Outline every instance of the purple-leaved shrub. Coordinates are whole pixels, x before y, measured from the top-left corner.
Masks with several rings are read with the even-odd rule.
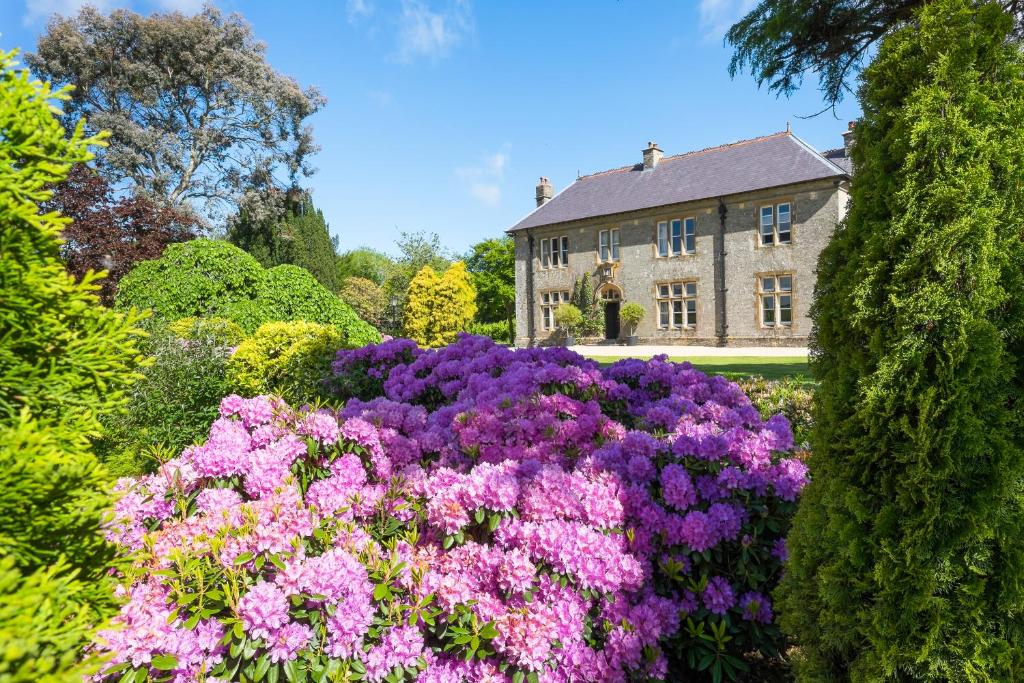
[[[788,516],[807,475],[802,462],[787,455],[793,439],[785,418],[763,420],[735,384],[662,359],[622,361],[606,369],[563,349],[509,350],[481,337],[461,336],[452,346],[424,352],[401,340],[339,353],[334,368],[339,391],[359,392],[338,412],[290,408],[278,399],[227,397],[204,445],[190,447],[151,476],[125,481],[109,537],[134,556],[123,576],[124,607],[95,649],[110,658],[98,680],[144,679],[147,674],[175,681],[277,680],[458,681],[611,681],[678,678],[687,671],[736,675],[749,651],[775,656],[781,641],[768,595],[779,579]]]

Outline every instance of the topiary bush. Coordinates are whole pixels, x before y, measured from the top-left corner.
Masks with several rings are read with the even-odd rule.
[[[112,555],[100,532],[110,502],[108,477],[93,454],[89,437],[100,434],[99,416],[123,406],[125,392],[137,376],[139,331],[135,314],[121,315],[102,306],[97,296],[99,278],[90,272],[78,282],[66,272],[60,257],[60,235],[68,221],[54,212],[41,213],[39,206],[51,197],[53,185],[65,179],[72,165],[92,158],[88,146],[100,143],[99,137],[85,138],[82,122],[68,134],[55,118],[58,103],[69,98],[66,90],[54,92],[14,64],[14,54],[0,52],[0,644],[0,681],[80,681],[87,670],[78,660],[92,628],[113,612],[107,569]]]
[[[188,679],[200,671],[222,680],[354,680],[378,681],[689,680],[737,675],[751,650],[774,656],[781,643],[768,596],[780,573],[787,516],[807,475],[801,463],[786,456],[792,438],[784,417],[763,421],[735,384],[662,359],[622,361],[606,369],[564,349],[509,350],[481,337],[461,336],[454,345],[435,351],[412,351],[406,339],[339,354],[335,369],[343,386],[353,386],[345,374],[390,368],[373,400],[351,399],[340,413],[296,411],[276,399],[227,397],[204,445],[189,448],[151,477],[124,481],[111,535],[133,559],[123,576],[127,603],[98,648],[110,658],[103,681],[156,674]]]
[[[228,362],[227,378],[232,390],[247,396],[253,396],[265,393],[275,393],[299,404],[315,400],[324,393],[324,380],[328,376],[334,354],[342,344],[342,338],[336,327],[300,321],[294,322],[275,322],[264,324],[250,337],[241,343]]]
[[[251,299],[265,276],[265,270],[254,257],[227,242],[204,239],[198,239],[168,246],[161,258],[142,262],[120,281],[116,298],[117,307],[123,309],[131,307],[152,310],[155,315],[167,321],[173,321],[191,317],[232,317],[224,314],[228,308]]]
[[[344,346],[352,347],[380,341],[379,332],[357,316],[350,306],[326,289],[305,269],[290,264],[265,269],[253,258],[230,243],[207,240],[193,240],[186,243],[170,246],[159,260],[143,262],[121,281],[116,301],[118,308],[134,307],[153,310],[157,316],[169,322],[192,317],[216,317],[233,321],[248,335],[266,322],[301,320],[335,326],[341,334]]]

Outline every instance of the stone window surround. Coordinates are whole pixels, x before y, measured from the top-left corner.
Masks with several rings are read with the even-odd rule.
[[[667,281],[659,281],[655,283],[655,302],[656,330],[691,330],[696,329],[697,321],[697,292],[698,278],[687,278],[687,279]],[[684,322],[680,324],[675,324],[675,302],[682,302],[683,306],[680,312],[684,315]],[[668,304],[669,321],[668,325],[662,325],[661,310],[663,303]],[[676,296],[674,292],[674,286],[680,286],[680,295]],[[662,287],[668,287],[668,296],[662,296]],[[686,322],[692,312],[693,317],[692,322]],[[689,302],[693,302],[693,310],[690,311]],[[692,295],[688,292],[692,284]]]
[[[538,270],[542,270],[563,269],[568,267],[569,241],[568,235],[557,235],[553,237],[545,237],[540,239],[540,248],[538,257],[539,265]],[[554,263],[554,254],[558,254],[558,264]]]
[[[656,258],[666,259],[697,255],[696,229],[697,219],[695,214],[691,215],[655,221],[655,248],[654,253]],[[682,250],[676,253],[672,247],[674,239],[673,232],[674,223],[680,223],[680,238]],[[661,234],[662,226],[665,226],[666,243],[668,254],[661,254]],[[688,250],[686,246],[688,236],[692,239],[693,248]],[[692,234],[686,230],[692,226]]]
[[[555,319],[555,312],[559,305],[566,303],[570,303],[571,295],[570,291],[559,288],[540,290],[538,298],[541,315],[541,330],[548,332],[553,331],[558,328]],[[546,301],[544,297],[548,297]]]
[[[755,298],[754,313],[756,317],[756,325],[761,331],[783,333],[789,334],[795,328],[796,292],[796,280],[795,273],[789,270],[755,273]],[[778,321],[772,324],[765,324],[763,313],[763,300],[768,297],[772,297],[777,320],[781,315],[780,297],[789,295],[789,322]],[[762,290],[763,278],[775,278],[775,289],[770,292]],[[789,291],[781,290],[778,280],[783,277],[788,277],[790,281]]]
[[[755,211],[755,246],[759,249],[770,249],[782,246],[792,246],[796,241],[795,201],[792,197],[785,196],[766,201],[758,201],[754,203]],[[778,206],[788,206],[790,219],[789,241],[785,242],[778,241]],[[772,207],[773,233],[773,241],[770,245],[762,243],[761,227],[762,209]]]
[[[621,233],[619,227],[610,228],[612,227],[598,230],[598,246],[597,255],[598,263],[614,263],[619,261],[621,257]],[[602,251],[607,248],[609,258],[604,258]],[[606,234],[608,238],[607,244],[603,241]]]

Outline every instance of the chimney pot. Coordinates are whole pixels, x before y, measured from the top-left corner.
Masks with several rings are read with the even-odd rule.
[[[554,193],[553,188],[547,177],[540,176],[540,183],[536,187],[536,206],[539,207],[543,205],[552,199]]]
[[[854,130],[857,123],[856,121],[848,121],[848,129],[842,134],[845,154],[848,158],[850,155],[850,151],[853,140]]]
[[[643,166],[644,170],[650,170],[655,168],[664,156],[662,151],[654,141],[649,141],[647,148],[643,150],[642,156],[643,160]]]

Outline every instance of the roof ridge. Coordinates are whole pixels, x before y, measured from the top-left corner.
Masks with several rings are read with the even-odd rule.
[[[713,146],[668,156],[664,157],[661,161],[676,160],[682,158],[757,142],[785,135],[792,135],[791,131],[780,131],[778,132],[764,135],[756,137]],[[636,168],[639,164],[635,163],[628,165],[618,167],[579,176],[577,180],[630,170]]]

